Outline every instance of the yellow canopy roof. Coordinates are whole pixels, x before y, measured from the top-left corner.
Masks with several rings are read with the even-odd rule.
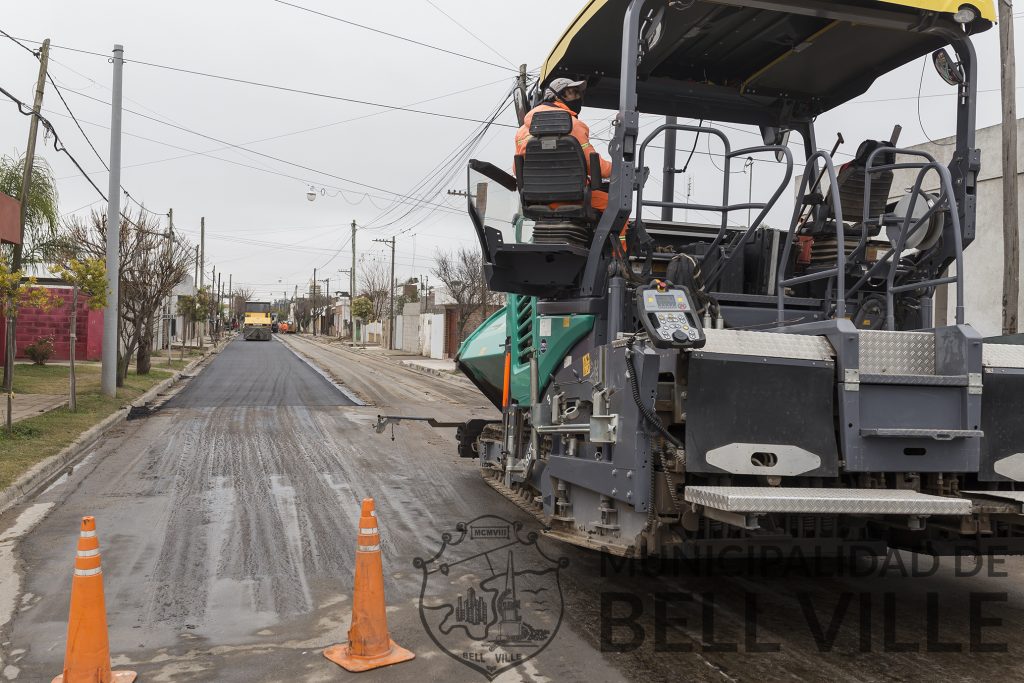
[[[649,2],[656,26],[645,27],[643,54],[636,74],[639,112],[687,115],[755,123],[776,113],[800,111],[812,117],[864,93],[879,76],[955,41],[965,28],[969,35],[989,29],[995,16],[994,0],[969,0],[980,16],[963,28],[950,16],[966,4],[963,0],[693,0],[672,5]],[[587,105],[603,108],[617,108],[623,20],[630,0],[589,0],[559,40],[541,69],[542,83],[558,76],[589,78]]]

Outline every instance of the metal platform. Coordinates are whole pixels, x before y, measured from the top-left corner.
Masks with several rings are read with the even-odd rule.
[[[686,486],[683,497],[687,502],[710,509],[736,513],[862,514],[879,515],[964,515],[972,513],[972,501],[965,499],[935,496],[907,490],[809,488],[692,486]]]
[[[977,490],[972,491],[960,491],[963,495],[986,500],[990,500],[1013,505],[1015,513],[1024,511],[1024,491]]]

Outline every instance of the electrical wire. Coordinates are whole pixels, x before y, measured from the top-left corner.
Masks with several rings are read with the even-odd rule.
[[[514,69],[518,69],[514,63],[495,49],[490,44],[483,40],[474,32],[469,29],[445,11],[431,0],[425,0],[429,5],[447,18],[464,32],[491,52],[509,64]]]
[[[928,60],[927,56],[922,59],[922,64],[917,95],[916,109],[919,126],[923,135],[930,143],[941,146],[951,146],[955,144],[955,141],[947,143],[933,140],[925,129],[921,109],[921,101],[924,77]]]
[[[0,93],[12,100],[17,106],[20,113],[27,116],[35,115],[48,133],[54,137],[54,150],[65,155],[98,194],[104,202],[108,201],[107,195],[98,187],[81,165],[75,156],[68,150],[51,122],[40,113],[36,114],[33,109],[2,87],[0,87]],[[142,228],[122,211],[118,214],[132,226],[141,230]],[[126,196],[131,196],[125,191]]]
[[[131,109],[123,108],[122,111],[159,124],[206,139],[231,148],[248,152],[264,158],[345,182],[401,197],[409,197],[406,195],[369,184],[285,159],[240,145],[182,126],[164,121]],[[80,96],[110,106],[110,103],[83,93],[76,93]],[[457,117],[470,121],[481,123],[488,123],[487,121]]]
[[[88,145],[105,169],[109,172],[109,167],[106,161],[98,151],[85,131],[64,97],[63,93],[49,73],[46,76],[76,126]],[[122,184],[120,188],[126,198],[133,202],[143,211],[155,216],[161,216],[166,215],[150,210],[143,204],[134,198]]]
[[[472,61],[503,69],[511,68],[503,65],[491,62],[427,43],[381,30],[309,8],[281,0],[271,0],[274,2],[342,23],[348,25],[430,49]],[[513,65],[512,70],[517,70]]]
[[[483,121],[467,117],[387,104],[326,93],[262,82],[219,74],[137,60],[124,59],[124,64],[134,64],[197,76],[285,92],[362,105],[435,117],[478,123]],[[52,48],[62,49],[109,59],[109,55],[50,43]],[[508,127],[518,128],[506,123]],[[34,43],[39,41],[29,41],[22,39]]]

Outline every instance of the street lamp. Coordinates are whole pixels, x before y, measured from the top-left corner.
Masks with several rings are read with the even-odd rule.
[[[316,193],[313,187],[310,186],[309,190],[306,194],[307,200],[311,202],[315,201],[316,197]]]

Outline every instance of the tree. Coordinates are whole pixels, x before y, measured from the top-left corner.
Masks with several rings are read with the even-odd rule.
[[[368,298],[360,296],[355,299],[352,303],[352,317],[364,320],[368,320],[373,313],[373,304]]]
[[[244,288],[236,288],[234,293],[233,304],[233,315],[237,316],[240,322],[244,319],[245,303],[251,299],[254,294],[253,290]]]
[[[214,297],[208,286],[200,289],[193,295],[187,295],[179,296],[176,307],[176,314],[181,316],[186,325],[191,325],[195,330],[197,323],[208,319],[211,308],[214,304]]]
[[[483,259],[480,251],[461,248],[455,252],[436,251],[435,264],[432,273],[443,285],[449,296],[455,303],[457,336],[460,341],[464,340],[466,326],[473,315],[488,306],[495,305],[500,301],[499,296],[488,289],[483,269]]]
[[[162,302],[192,270],[193,246],[180,239],[170,240],[160,227],[158,219],[151,217],[141,207],[137,215],[124,214],[120,223],[119,237],[120,265],[118,307],[119,339],[118,386],[123,384],[131,358],[136,356],[138,374],[147,374],[150,370],[152,345],[155,331],[156,315]],[[93,212],[88,219],[72,218],[68,223],[65,249],[69,251],[69,256],[105,258],[107,222],[104,214]]]
[[[297,324],[299,332],[305,331],[309,325],[312,319],[312,314],[313,310],[310,299],[305,297],[300,297],[295,299],[293,307],[294,317],[294,322]]]
[[[59,220],[56,180],[48,163],[42,157],[35,157],[30,181],[26,211],[26,222],[22,258],[23,263],[35,263],[45,258],[57,235]],[[17,158],[3,156],[0,160],[0,192],[20,200],[24,173],[25,157]],[[10,264],[13,253],[13,245],[3,245],[5,260]]]
[[[73,287],[73,294],[70,317],[69,388],[69,409],[74,412],[77,408],[76,376],[75,361],[77,330],[77,317],[78,295],[80,291],[90,298],[87,305],[90,310],[98,310],[104,308],[107,302],[107,287],[105,261],[98,258],[88,258],[81,260],[72,258],[67,263],[54,266],[51,271]]]
[[[50,294],[47,290],[37,287],[36,277],[25,277],[23,271],[12,271],[7,264],[0,262],[0,310],[9,321],[15,320],[22,309],[35,308],[47,311],[62,303],[60,299]],[[11,370],[4,378],[4,387],[7,394],[7,429],[9,433],[12,429],[12,408],[13,362],[5,364]],[[15,351],[12,344],[6,351],[9,360],[13,360]]]
[[[388,266],[383,261],[371,261],[359,271],[359,290],[356,295],[371,301],[371,313],[363,319],[367,322],[373,322],[381,320],[385,317],[391,294],[391,280]]]

